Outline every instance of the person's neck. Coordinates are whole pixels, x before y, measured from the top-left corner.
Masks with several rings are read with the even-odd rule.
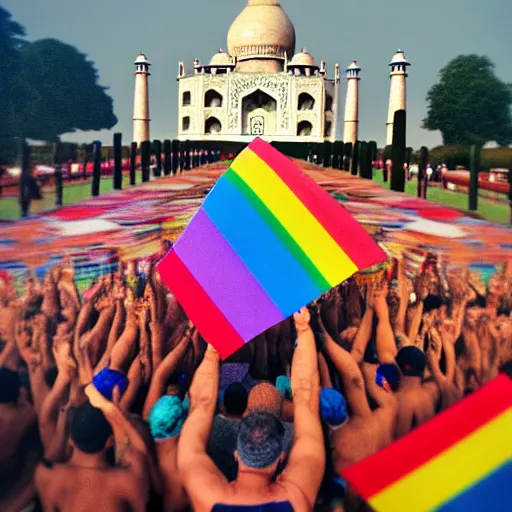
[[[82,469],[95,469],[99,470],[108,468],[109,466],[106,460],[103,452],[93,454],[89,454],[82,452],[75,448],[74,447],[69,463],[73,466],[78,467]]]
[[[421,387],[421,379],[420,377],[410,376],[402,376],[400,382],[400,389],[403,390],[413,389]]]
[[[246,489],[255,492],[263,491],[268,489],[272,480],[271,476],[268,472],[260,470],[256,470],[248,468],[244,468],[239,470],[236,481],[236,486],[238,490],[242,490]]]

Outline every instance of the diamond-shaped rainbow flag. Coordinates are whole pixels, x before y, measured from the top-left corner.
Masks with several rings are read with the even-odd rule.
[[[173,248],[160,262],[158,268],[163,280],[207,342],[215,347],[222,358],[226,358],[256,336],[289,316],[356,272],[384,261],[387,256],[349,213],[287,157],[257,137],[233,162],[230,167],[220,178]]]

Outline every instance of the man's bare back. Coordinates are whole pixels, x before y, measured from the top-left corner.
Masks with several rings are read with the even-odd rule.
[[[407,434],[409,431],[431,419],[435,414],[435,409],[437,398],[437,388],[435,383],[430,382],[420,387],[400,390],[395,394],[399,405],[396,424],[395,435],[397,439]]]
[[[373,411],[370,415],[363,417],[350,417],[346,424],[338,429],[331,432],[331,441],[334,457],[334,466],[336,474],[340,474],[344,469],[350,465],[360,461],[387,446],[392,442],[394,429],[394,418],[396,414],[396,408],[388,407],[384,407]]]
[[[162,477],[163,485],[164,512],[168,512],[183,511],[187,506],[189,501],[178,472],[177,463],[177,448],[179,436],[155,442],[158,464],[158,468]]]
[[[0,404],[0,465],[3,469],[16,453],[19,443],[30,427],[36,423],[36,415],[32,406],[27,401],[23,401],[19,404]]]
[[[70,464],[56,464],[51,467],[41,465],[37,468],[35,477],[38,490],[45,512],[75,512],[96,512],[141,511],[145,510],[146,492],[138,479],[125,469],[106,467],[102,469],[77,467]]]

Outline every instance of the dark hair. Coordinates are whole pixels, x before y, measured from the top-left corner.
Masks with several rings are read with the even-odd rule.
[[[430,294],[424,299],[423,303],[424,307],[423,308],[423,313],[427,313],[433,310],[439,309],[443,303],[441,297],[437,295]]]
[[[11,370],[7,368],[0,367],[0,403],[6,404],[9,403],[17,403],[21,387],[21,382],[18,373]]]
[[[396,357],[396,361],[403,375],[423,378],[426,366],[426,359],[425,355],[421,350],[414,346],[406,346],[399,351]]]
[[[92,454],[102,452],[108,439],[112,434],[112,429],[105,417],[102,411],[94,407],[88,402],[87,402],[75,410],[71,418],[70,427],[70,437],[78,449],[85,453]]]
[[[267,468],[277,461],[284,448],[284,439],[285,429],[283,424],[277,417],[270,413],[262,412],[256,412],[247,416],[240,422],[239,431],[237,442],[237,449],[240,460],[243,464],[250,468],[259,469]]]
[[[58,370],[55,366],[50,368],[46,369],[44,373],[44,380],[46,384],[49,388],[52,388],[56,380],[58,374]]]
[[[509,361],[501,366],[500,371],[501,373],[505,373],[507,375],[512,379],[512,360]]]
[[[242,384],[238,382],[234,382],[228,386],[224,393],[223,398],[223,403],[226,413],[233,415],[241,416],[245,411],[247,407],[248,399],[248,392]]]

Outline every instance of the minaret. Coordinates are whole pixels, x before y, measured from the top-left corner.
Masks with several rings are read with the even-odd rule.
[[[339,64],[335,64],[334,84],[334,95],[333,118],[333,123],[331,137],[331,142],[335,142],[338,130],[337,128],[338,126],[339,101],[339,94],[341,78],[340,75],[340,68]]]
[[[136,67],[135,74],[134,108],[133,121],[133,141],[140,145],[142,142],[150,140],[150,131],[149,126],[150,122],[149,113],[149,96],[148,85],[149,69],[150,63],[142,51],[134,63]]]
[[[406,88],[407,68],[410,64],[406,59],[403,51],[399,49],[394,55],[390,64],[389,65],[391,69],[390,74],[391,79],[390,90],[390,95],[388,115],[386,144],[391,146],[393,137],[393,129],[394,115],[397,110],[406,110]]]
[[[359,74],[361,70],[355,59],[346,70],[347,88],[345,107],[344,130],[344,135],[343,139],[344,143],[351,143],[354,145],[358,139],[358,127],[359,123],[358,114],[359,82],[360,79]]]

